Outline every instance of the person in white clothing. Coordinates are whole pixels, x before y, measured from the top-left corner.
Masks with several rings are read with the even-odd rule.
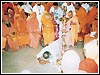
[[[34,13],[35,11],[36,13],[39,24],[40,32],[41,30],[42,25],[41,21],[41,17],[44,11],[44,6],[40,3],[42,2],[36,2],[36,3],[32,9]]]
[[[86,13],[88,13],[90,7],[88,3],[87,2],[83,2],[81,6],[86,10]]]
[[[48,63],[55,64],[57,60],[57,59],[61,59],[61,39],[59,39],[51,43],[47,46],[45,47],[38,53],[36,58],[37,58],[40,64],[44,64]]]
[[[68,16],[68,12],[71,11],[73,12],[73,16],[77,15],[76,14],[75,10],[74,3],[70,2],[65,2],[62,4],[62,8],[65,7],[67,8],[66,15],[67,18],[70,18]]]
[[[30,6],[29,2],[23,2],[24,4],[20,7],[25,10],[23,11],[27,14],[29,14],[26,16],[30,16],[28,15],[33,12],[32,9],[31,4]]]
[[[54,16],[54,20],[55,20],[58,26],[58,32],[59,30],[59,26],[61,22],[60,20],[63,16],[63,12],[61,8],[59,7],[57,2],[54,2],[52,7],[51,7],[49,12]]]

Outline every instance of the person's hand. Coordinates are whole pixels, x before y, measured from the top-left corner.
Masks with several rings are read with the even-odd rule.
[[[48,62],[44,60],[40,60],[39,63],[42,64],[46,64]]]
[[[37,58],[37,60],[38,60],[40,64],[45,64],[49,63],[49,61],[43,60],[41,58]]]

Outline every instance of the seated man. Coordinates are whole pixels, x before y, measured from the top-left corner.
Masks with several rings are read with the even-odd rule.
[[[61,56],[61,52],[60,49],[61,51],[61,46],[59,45],[61,45],[60,41],[62,40],[59,39],[51,43],[47,46],[42,49],[37,55],[37,58],[40,64],[53,63],[55,63],[58,58],[59,60]]]

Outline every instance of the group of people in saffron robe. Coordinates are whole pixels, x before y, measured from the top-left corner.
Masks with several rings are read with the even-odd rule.
[[[62,2],[2,2],[2,46],[3,52],[7,52],[7,48],[9,47],[11,52],[13,52],[19,50],[20,48],[24,48],[27,46],[29,46],[33,48],[38,48],[39,46],[40,45],[44,47],[44,49],[48,47],[48,44],[50,47],[48,48],[52,48],[55,49],[55,48],[51,46],[53,42],[54,44],[52,45],[56,46],[57,50],[57,52],[54,51],[50,50],[54,53],[59,54],[57,55],[61,56],[59,52],[61,52],[62,51],[57,48],[61,48],[62,44],[61,40],[63,33],[61,32],[63,32],[67,33],[63,36],[65,36],[65,41],[67,46],[66,49],[69,50],[70,46],[74,46],[76,45],[78,41],[84,41],[85,53],[87,59],[88,57],[92,59],[93,58],[98,64],[98,61],[96,60],[98,56],[96,56],[94,57],[91,53],[89,56],[90,51],[87,49],[87,45],[90,46],[88,43],[94,40],[94,39],[98,39],[98,2],[69,2],[66,1]],[[42,61],[39,63],[55,62],[56,58],[55,59],[56,55],[54,54],[53,55],[55,56],[53,60],[49,61]],[[46,52],[49,56],[49,53],[44,51],[43,50],[44,54],[43,55],[46,60]],[[96,44],[95,49],[97,49],[97,45],[98,43],[94,44],[91,44],[93,45],[92,47]],[[41,52],[40,53],[37,57],[39,61],[41,60],[39,57],[40,54],[41,55]],[[65,30],[61,29],[65,26]],[[90,49],[94,49],[95,48],[90,48]],[[55,43],[56,41],[57,43],[57,44]],[[95,53],[96,55],[98,54],[96,53]],[[98,70],[94,71],[97,72],[97,71]],[[97,50],[96,52],[98,52]],[[90,72],[92,72],[91,70]]]

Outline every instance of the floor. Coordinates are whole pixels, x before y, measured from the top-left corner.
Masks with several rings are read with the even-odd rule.
[[[7,53],[3,54],[2,55],[2,71],[1,69],[2,73],[20,73],[24,70],[28,70],[32,73],[60,73],[60,72],[55,65],[51,64],[47,64],[43,65],[39,64],[37,60],[36,61],[36,56],[38,52],[43,48],[40,46],[36,49],[31,48],[28,46],[25,48],[17,50],[19,51],[13,52],[11,54],[10,49]],[[83,46],[83,42],[81,41],[77,42],[77,45],[71,48],[72,49],[76,51],[76,53],[77,51],[80,57],[82,61],[83,58],[84,60],[83,52],[83,48],[82,50]]]

